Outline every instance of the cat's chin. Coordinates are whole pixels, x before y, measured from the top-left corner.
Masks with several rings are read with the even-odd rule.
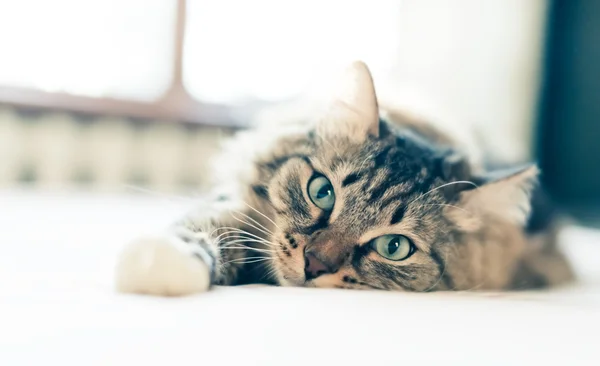
[[[335,287],[333,284],[326,282],[311,280],[306,281],[304,276],[300,277],[292,277],[286,275],[279,277],[279,285],[287,287],[299,287],[314,288],[318,288]]]
[[[292,287],[316,287],[313,285],[311,285],[311,282],[305,280],[304,276],[299,276],[291,274],[288,274],[280,272],[277,277],[278,284],[281,286]]]

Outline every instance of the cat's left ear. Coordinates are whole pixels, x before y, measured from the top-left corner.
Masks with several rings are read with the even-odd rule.
[[[325,114],[318,125],[319,133],[325,136],[332,134],[336,136],[344,136],[357,141],[364,141],[368,135],[379,137],[379,110],[373,80],[370,72],[365,63],[358,61],[349,66],[336,86],[334,96]]]
[[[531,210],[531,194],[538,181],[539,170],[536,165],[528,165],[514,169],[492,172],[476,180],[480,187],[461,192],[458,204],[460,210],[453,211],[453,220],[461,226],[476,228],[483,223],[481,219],[487,216],[494,216],[506,221],[521,225],[525,225]]]

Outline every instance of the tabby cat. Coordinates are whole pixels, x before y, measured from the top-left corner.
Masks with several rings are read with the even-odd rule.
[[[556,230],[552,211],[539,204],[544,202],[537,184],[538,169],[533,165],[502,171],[490,171],[471,161],[460,145],[428,124],[403,114],[379,107],[371,74],[364,63],[356,62],[349,67],[330,106],[318,119],[296,125],[242,132],[228,150],[215,173],[214,195],[173,225],[162,235],[143,238],[126,247],[117,265],[116,286],[122,292],[172,296],[204,292],[214,285],[268,283],[286,286],[324,287],[410,291],[523,289],[559,284],[572,278],[569,265],[555,245]]]

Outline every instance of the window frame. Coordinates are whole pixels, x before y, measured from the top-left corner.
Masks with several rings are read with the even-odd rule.
[[[162,96],[153,102],[143,102],[131,100],[111,98],[97,98],[65,93],[56,93],[28,88],[5,86],[0,85],[0,104],[26,109],[55,110],[96,115],[101,115],[194,123],[214,126],[237,127],[246,125],[248,122],[238,117],[248,110],[252,110],[252,106],[236,108],[218,104],[204,103],[193,98],[186,90],[183,83],[183,63],[184,41],[186,25],[186,0],[177,0],[175,40],[174,45],[173,73],[170,85]]]

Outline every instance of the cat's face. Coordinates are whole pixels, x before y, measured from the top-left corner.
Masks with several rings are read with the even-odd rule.
[[[476,193],[469,193],[470,183],[456,183],[469,178],[468,163],[456,160],[452,151],[433,146],[411,130],[391,132],[392,126],[379,120],[373,86],[367,69],[358,64],[351,78],[356,88],[336,104],[305,140],[307,154],[292,157],[280,168],[268,187],[270,201],[276,214],[276,226],[272,241],[275,245],[272,265],[279,282],[284,285],[319,287],[368,288],[419,291],[453,287],[443,276],[448,264],[447,258],[463,225],[469,226],[469,217],[461,217],[463,211],[471,213],[475,205],[491,193],[486,189],[478,189]],[[498,214],[503,215],[502,207],[498,207]],[[507,184],[499,187],[506,192]]]
[[[443,270],[441,246],[449,241],[452,227],[443,216],[444,205],[448,203],[444,195],[444,189],[434,189],[445,183],[441,169],[441,158],[432,150],[407,136],[397,137],[391,135],[384,139],[372,138],[362,144],[349,141],[341,137],[337,140],[324,140],[316,138],[313,155],[291,159],[281,170],[269,188],[272,202],[277,211],[276,253],[274,265],[281,284],[324,287],[370,287],[386,289],[406,289],[424,291],[437,286]]]

